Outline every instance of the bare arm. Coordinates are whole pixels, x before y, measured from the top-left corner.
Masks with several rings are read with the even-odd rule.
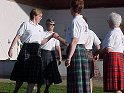
[[[56,46],[56,48],[59,58],[59,63],[58,64],[60,65],[62,61],[62,57],[61,48],[60,46]]]
[[[66,46],[68,46],[68,43],[66,42],[67,41],[58,35],[60,34],[54,33],[53,37],[57,39],[63,44]]]
[[[76,47],[78,40],[78,38],[74,37],[72,40],[71,44],[70,45],[70,49],[68,54],[67,57],[65,64],[65,66],[69,67],[68,66],[70,65],[71,57],[72,57]]]
[[[13,40],[9,49],[8,53],[9,57],[13,58],[12,57],[13,55],[13,51],[12,51],[15,45],[20,38],[20,36],[18,35],[16,35]]]
[[[98,61],[100,52],[100,45],[96,45],[96,50],[94,56],[94,61]]]
[[[59,36],[57,38],[60,42],[66,46],[70,45],[66,42],[66,40]]]

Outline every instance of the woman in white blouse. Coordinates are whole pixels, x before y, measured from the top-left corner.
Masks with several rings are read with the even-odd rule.
[[[51,37],[44,39],[44,31],[42,26],[38,24],[40,23],[40,21],[42,18],[42,10],[40,9],[32,9],[30,13],[30,21],[26,22],[23,22],[20,27],[9,49],[8,53],[9,57],[12,57],[13,55],[13,49],[18,40],[20,39],[23,45],[21,49],[14,67],[12,72],[11,75],[10,79],[16,81],[15,89],[13,93],[18,93],[19,88],[20,88],[23,83],[24,82],[28,82],[28,86],[27,91],[26,93],[32,93],[33,88],[35,83],[42,82],[42,73],[41,69],[42,65],[41,59],[39,53],[39,49],[41,42],[42,44],[48,41]]]
[[[85,45],[84,45],[87,39],[87,37],[85,33],[88,29],[88,25],[87,24],[80,13],[84,5],[84,1],[82,0],[72,0],[71,3],[71,8],[70,8],[73,18],[72,22],[71,22],[68,30],[66,31],[69,31],[67,35],[67,37],[66,42],[70,44],[69,45],[67,49],[67,58],[65,62],[65,64],[67,67],[67,93],[90,93],[90,76],[89,69],[88,58],[86,50]]]
[[[58,55],[58,64],[60,65],[62,60],[61,49],[59,40],[55,39],[56,38],[52,38],[46,43],[41,45],[41,54],[42,60],[43,66],[42,64],[44,78],[46,82],[45,81],[46,86],[44,92],[45,93],[49,93],[49,88],[52,83],[57,84],[61,83],[62,82],[60,74],[58,69],[57,62],[57,58],[56,51]],[[45,35],[45,39],[46,38],[53,34],[54,32],[55,24],[55,20],[51,19],[47,19],[46,22],[46,26],[47,30],[44,35]],[[40,88],[41,86],[40,81],[38,85],[37,93],[40,93]]]
[[[85,44],[87,40],[87,36],[86,32],[88,31],[88,25],[85,20],[84,20],[82,15],[80,14],[82,9],[84,5],[84,1],[82,0],[72,0],[71,3],[71,13],[73,17],[73,19],[69,26],[67,31],[66,40],[65,40],[58,35],[59,34],[54,34],[53,37],[54,37],[61,41],[64,45],[68,46],[67,51],[67,58],[65,62],[65,66],[67,67],[67,93],[90,93],[90,74],[88,61],[88,57],[87,52],[85,46]]]
[[[103,59],[103,79],[104,91],[106,92],[123,93],[124,89],[124,70],[123,53],[123,34],[119,26],[120,26],[120,25],[122,21],[121,15],[116,13],[110,13],[109,17],[108,18],[108,24],[111,29],[108,33],[103,41],[102,46],[104,54]]]

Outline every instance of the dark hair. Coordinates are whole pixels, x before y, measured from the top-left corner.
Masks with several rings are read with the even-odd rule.
[[[42,12],[42,9],[36,8],[37,9],[32,9],[30,13],[30,20],[33,20],[35,15],[36,17],[38,14],[42,14],[43,10]]]
[[[46,22],[46,24],[53,22],[55,23],[55,20],[53,19],[47,19]]]
[[[84,7],[84,0],[71,0],[70,6],[72,10],[76,13],[81,13],[81,11]]]

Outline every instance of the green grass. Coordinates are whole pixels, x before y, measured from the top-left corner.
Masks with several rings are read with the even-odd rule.
[[[4,84],[4,82],[0,82],[0,93],[5,93],[3,92],[8,93],[12,93],[14,89],[15,84],[13,83],[9,83],[5,82]],[[50,93],[66,93],[66,85],[52,85],[50,88]],[[94,93],[103,93],[103,88],[101,87],[94,87],[93,92]],[[25,82],[21,88],[20,87],[19,93],[25,93],[27,86],[27,85]],[[41,93],[43,93],[44,87],[45,86],[42,86],[41,91]],[[33,92],[34,93],[36,93],[35,89]]]

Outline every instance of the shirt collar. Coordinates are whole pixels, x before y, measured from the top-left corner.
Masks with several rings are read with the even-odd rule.
[[[34,24],[31,20],[29,21],[32,25],[37,26],[38,26],[38,22],[37,24]]]
[[[122,30],[118,27],[117,27],[115,28],[113,29],[115,30]]]
[[[83,18],[83,16],[82,15],[78,15],[73,18]]]

